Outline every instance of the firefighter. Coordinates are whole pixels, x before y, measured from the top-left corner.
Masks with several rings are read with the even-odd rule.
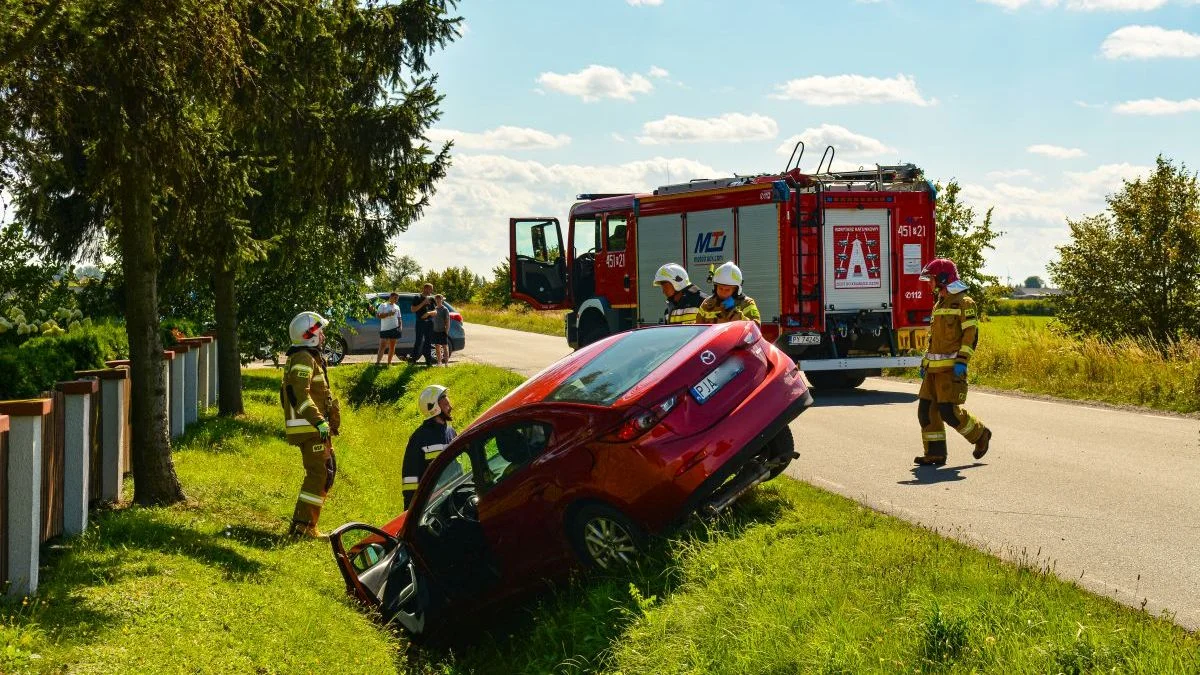
[[[428,466],[451,442],[457,435],[451,424],[453,408],[447,396],[447,387],[440,385],[430,385],[421,392],[418,399],[418,408],[425,421],[412,434],[407,445],[402,465],[403,483],[402,489],[405,511],[409,508],[423,474]]]
[[[667,304],[662,323],[671,324],[691,324],[696,322],[700,306],[707,297],[690,280],[687,272],[680,264],[669,263],[661,266],[655,274],[654,283],[660,286],[666,298]]]
[[[761,326],[761,318],[755,301],[742,293],[743,276],[739,267],[730,261],[717,268],[712,278],[714,285],[714,295],[704,300],[699,309],[697,323],[723,323],[742,320],[750,320]]]
[[[983,423],[961,407],[967,397],[967,368],[978,342],[978,312],[975,302],[965,294],[967,287],[959,278],[955,264],[951,260],[940,258],[931,261],[923,268],[920,279],[930,283],[937,297],[928,334],[928,347],[920,368],[922,383],[919,395],[918,416],[922,431],[924,454],[913,459],[917,465],[942,466],[947,460],[945,421],[974,446],[973,457],[980,460],[988,450],[992,433]]]
[[[340,423],[337,400],[333,397],[321,351],[325,339],[323,328],[328,322],[315,312],[301,312],[291,322],[288,329],[292,345],[288,350],[279,399],[284,412],[286,439],[300,448],[305,475],[294,510],[290,531],[291,535],[326,538],[318,529],[319,516],[326,497],[334,482],[336,466],[331,437],[338,434]]]

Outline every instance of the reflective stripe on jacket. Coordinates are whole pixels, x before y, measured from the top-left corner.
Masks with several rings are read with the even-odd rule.
[[[456,437],[456,432],[450,424],[442,424],[435,418],[426,419],[413,433],[408,442],[403,460],[402,473],[403,477],[402,488],[405,509],[407,509],[427,468]]]
[[[700,308],[706,297],[695,285],[689,285],[667,301],[667,307],[664,313],[663,323],[670,324],[689,324],[696,323]]]
[[[284,432],[289,443],[301,445],[319,436],[317,425],[327,420],[333,401],[332,393],[329,388],[323,360],[315,350],[305,347],[293,347],[288,353],[280,389],[280,402],[284,415]]]
[[[735,305],[732,309],[726,309],[721,306],[721,301],[718,296],[714,295],[704,300],[699,309],[696,323],[723,323],[744,320],[751,320],[761,325],[761,318],[755,301],[747,295],[736,296]]]
[[[976,349],[978,341],[978,313],[976,304],[964,291],[956,294],[942,294],[935,304],[928,333],[928,348],[925,357],[928,369],[932,370],[952,368],[955,363],[967,364]]]

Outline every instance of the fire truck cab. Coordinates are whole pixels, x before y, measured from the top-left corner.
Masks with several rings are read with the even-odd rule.
[[[663,322],[664,294],[651,280],[659,266],[673,261],[686,267],[693,284],[712,294],[711,270],[730,259],[744,271],[743,292],[755,299],[762,317],[764,336],[791,355],[817,388],[855,387],[882,368],[917,366],[935,298],[918,277],[924,264],[935,257],[934,190],[917,167],[910,164],[858,171],[805,174],[796,169],[775,175],[743,176],[662,186],[650,194],[583,194],[571,208],[565,226],[555,217],[510,218],[510,265],[512,296],[538,309],[566,309],[567,342],[575,349],[620,331]]]

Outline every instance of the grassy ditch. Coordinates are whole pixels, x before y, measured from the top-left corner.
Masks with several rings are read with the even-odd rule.
[[[564,311],[535,311],[522,303],[501,309],[475,304],[463,304],[456,307],[466,322],[551,335],[565,337]]]
[[[1035,566],[1018,567],[803,484],[783,479],[758,489],[712,528],[697,527],[658,543],[640,567],[614,575],[581,577],[498,618],[496,632],[478,634],[449,652],[415,649],[362,614],[346,597],[326,543],[296,543],[282,537],[302,474],[296,451],[280,439],[276,370],[252,370],[245,373],[247,416],[237,421],[206,418],[184,437],[175,459],[191,503],[171,508],[123,508],[96,514],[87,534],[49,553],[39,599],[0,605],[0,672],[383,672],[462,673],[893,672],[903,670],[1014,672],[1200,672],[1200,640],[1167,622],[1089,594]],[[491,367],[459,365],[448,369],[341,367],[332,374],[344,403],[344,435],[338,439],[339,476],[321,520],[326,529],[349,520],[382,523],[400,510],[400,462],[406,438],[416,423],[415,396],[433,380],[449,385],[460,428],[521,380],[517,375]]]

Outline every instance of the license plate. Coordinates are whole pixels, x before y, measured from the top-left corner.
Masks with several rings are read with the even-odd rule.
[[[739,358],[733,357],[724,362],[689,390],[698,403],[704,403],[720,390],[723,385],[727,383],[743,370],[743,366]]]
[[[788,336],[788,341],[789,345],[819,345],[821,342],[821,336],[818,334],[792,334]]]

